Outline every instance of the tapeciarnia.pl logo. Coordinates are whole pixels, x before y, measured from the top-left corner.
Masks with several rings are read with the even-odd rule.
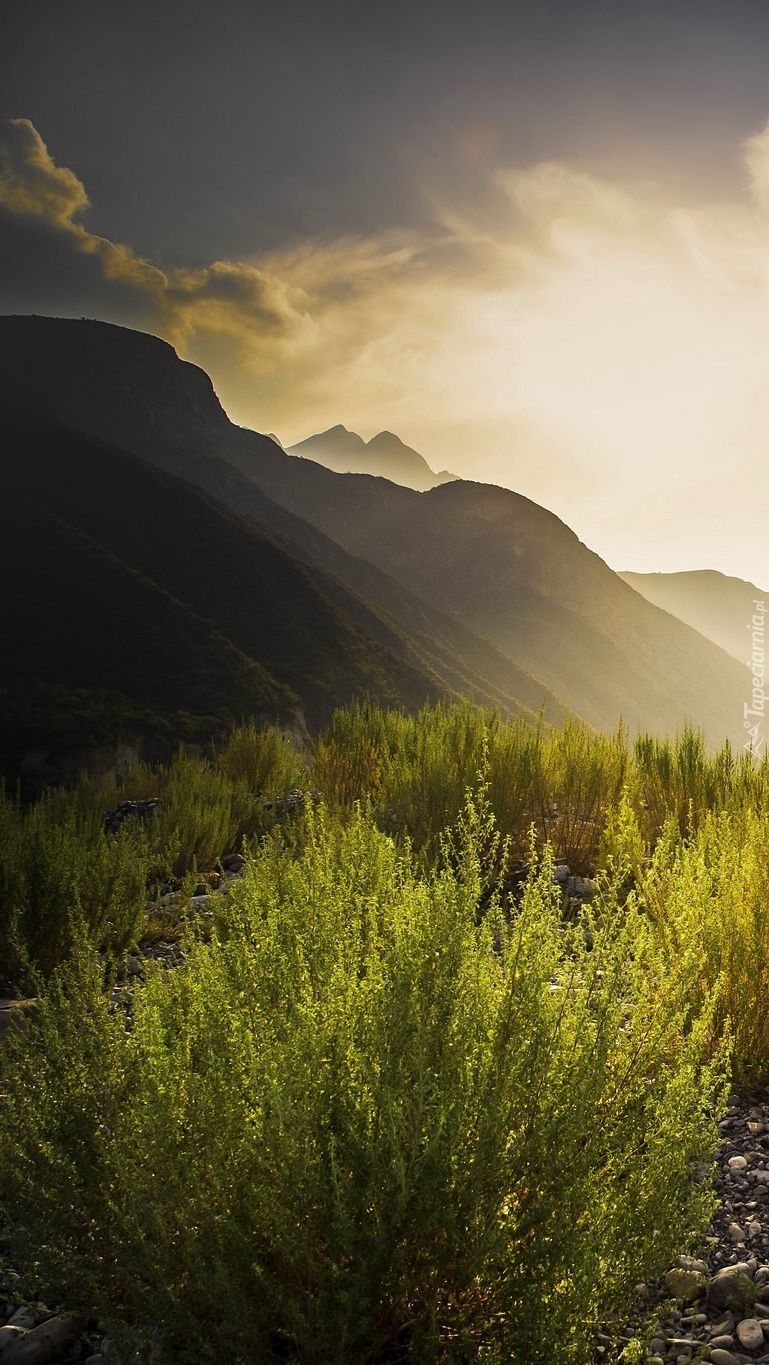
[[[766,738],[762,729],[766,703],[766,695],[764,690],[765,674],[765,623],[766,608],[763,600],[753,599],[754,613],[746,628],[751,631],[751,656],[747,663],[751,672],[752,684],[751,701],[744,703],[744,726],[748,733],[748,737],[743,747],[753,754],[755,758],[760,758]]]

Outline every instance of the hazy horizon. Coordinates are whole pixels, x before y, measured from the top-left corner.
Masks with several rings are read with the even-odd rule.
[[[392,430],[436,469],[512,488],[552,510],[615,569],[642,572],[710,568],[760,584],[765,579],[760,528],[769,508],[765,448],[769,417],[769,87],[762,56],[769,46],[769,13],[756,3],[652,4],[643,12],[556,0],[546,6],[466,11],[434,4],[363,15],[340,3],[258,18],[243,4],[135,5],[128,18],[81,3],[14,15],[0,63],[4,100],[0,147],[0,311],[92,316],[158,333],[209,373],[232,420],[277,435],[286,447],[339,423],[368,438]]]

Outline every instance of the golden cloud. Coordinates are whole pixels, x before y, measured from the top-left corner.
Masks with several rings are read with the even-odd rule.
[[[38,216],[67,237],[77,250],[97,258],[104,279],[119,282],[144,295],[157,312],[161,328],[169,338],[183,345],[198,329],[237,335],[249,332],[272,338],[295,331],[302,321],[287,286],[253,265],[221,261],[196,271],[173,269],[164,272],[136,254],[131,247],[91,233],[78,219],[91,204],[84,186],[72,170],[57,166],[32,122],[18,118],[0,126],[0,205],[14,214]]]
[[[13,212],[43,216],[63,229],[78,235],[84,230],[72,223],[73,216],[90,206],[83,184],[71,170],[55,166],[42,139],[32,123],[26,119],[12,119],[0,127],[0,203]]]

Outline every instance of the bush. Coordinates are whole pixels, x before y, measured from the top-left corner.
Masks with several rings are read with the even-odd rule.
[[[69,1304],[93,1305],[113,1324],[158,1329],[174,1361],[341,1362],[500,1360],[537,1365],[586,1362],[595,1325],[702,1230],[711,1205],[707,1190],[692,1183],[691,1168],[714,1150],[712,1107],[720,1097],[718,1073],[701,1061],[712,1019],[687,1006],[686,984],[663,959],[652,927],[632,901],[621,909],[607,888],[596,919],[562,927],[548,859],[528,884],[520,911],[510,918],[496,902],[479,918],[486,852],[495,840],[481,797],[480,810],[470,801],[437,871],[427,873],[358,809],[344,819],[310,810],[300,851],[276,832],[264,842],[216,923],[212,943],[189,944],[186,969],[153,974],[136,991],[130,1033],[108,1014],[98,968],[81,959],[56,979],[30,1041],[13,1044],[0,1099],[0,1191],[16,1249]]]
[[[692,967],[686,978],[692,999],[718,996],[713,1025],[715,1041],[729,1031],[733,1034],[733,1064],[735,1080],[742,1084],[765,1083],[769,1070],[769,922],[766,909],[769,899],[769,832],[765,819],[752,810],[711,812],[703,816],[698,831],[686,841],[680,841],[675,817],[669,818],[641,884],[641,895],[659,934],[663,953],[673,963],[688,955]]]
[[[0,985],[17,979],[21,968],[21,952],[18,937],[18,908],[17,884],[21,866],[21,817],[18,805],[7,797],[4,791],[0,791],[0,943],[4,948],[0,961]]]
[[[68,958],[76,944],[85,943],[118,955],[134,942],[144,920],[148,867],[141,836],[126,827],[116,836],[105,836],[99,821],[80,819],[71,804],[64,806],[56,794],[42,798],[24,813],[5,799],[0,810],[0,887],[3,903],[2,913],[10,947],[9,976],[16,979],[23,969],[48,975]]]
[[[233,731],[214,756],[216,769],[231,781],[245,781],[250,791],[257,795],[272,796],[283,794],[299,785],[303,779],[304,767],[302,757],[287,738],[274,728],[263,730],[250,723]]]

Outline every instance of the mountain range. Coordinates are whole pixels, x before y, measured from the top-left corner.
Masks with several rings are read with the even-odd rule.
[[[348,431],[343,425],[337,425],[327,431],[312,436],[288,448],[288,453],[315,461],[336,472],[345,473],[369,473],[421,491],[455,480],[457,476],[445,470],[435,474],[421,454],[407,445],[397,435],[384,430],[366,442],[357,433]]]
[[[717,644],[741,663],[746,663],[750,649],[750,630],[756,602],[766,602],[768,595],[751,583],[710,569],[671,573],[641,573],[623,572],[619,576],[649,601],[691,625],[703,635]]]
[[[710,740],[740,739],[747,670],[710,639],[647,600],[588,549],[558,517],[511,490],[456,479],[421,492],[372,474],[335,473],[311,458],[298,459],[269,438],[230,423],[207,376],[158,338],[99,322],[28,317],[0,318],[0,421],[6,434],[0,468],[13,530],[2,550],[9,593],[0,620],[13,645],[0,668],[8,724],[0,737],[6,768],[17,763],[26,744],[63,745],[62,715],[90,713],[95,741],[130,712],[139,731],[154,719],[198,735],[249,714],[319,729],[339,703],[355,695],[413,708],[428,700],[466,696],[509,714],[524,713],[558,724],[570,710],[600,729],[674,731],[688,720],[705,728]],[[49,699],[35,714],[29,697]]]

